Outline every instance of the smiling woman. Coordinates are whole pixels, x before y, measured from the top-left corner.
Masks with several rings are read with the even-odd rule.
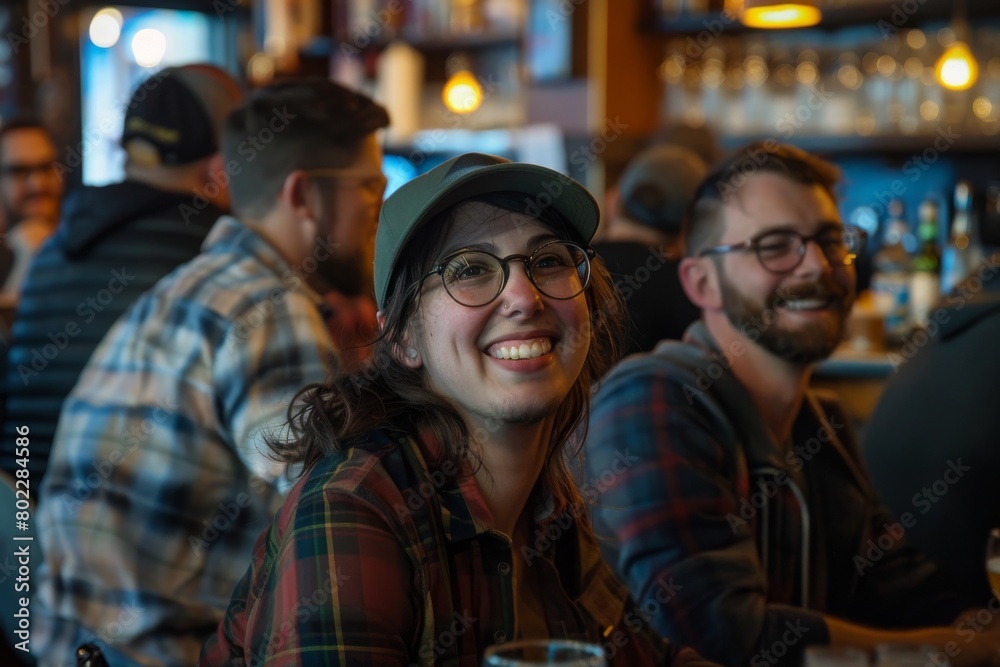
[[[564,448],[588,412],[590,385],[614,362],[623,312],[607,272],[587,246],[597,226],[597,203],[582,186],[551,170],[477,153],[457,157],[400,188],[386,201],[381,213],[374,266],[381,331],[369,367],[302,390],[289,414],[297,445],[291,457],[305,472],[258,548],[218,632],[203,651],[201,665],[301,664],[322,653],[321,664],[445,664],[478,667],[487,646],[517,638],[560,638],[599,644],[610,665],[692,664],[702,660],[690,650],[680,650],[653,634],[599,555],[581,498],[568,472]],[[541,193],[552,203],[540,208]]]

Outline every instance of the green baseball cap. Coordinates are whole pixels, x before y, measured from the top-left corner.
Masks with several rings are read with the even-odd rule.
[[[467,199],[495,192],[516,192],[524,195],[524,214],[534,218],[549,206],[568,221],[573,240],[586,244],[590,242],[597,228],[600,214],[596,200],[580,183],[558,172],[538,165],[514,162],[498,156],[476,153],[467,153],[448,160],[440,165],[402,185],[387,198],[381,209],[376,239],[374,267],[377,307],[384,307],[390,280],[402,250],[416,231],[443,211]]]

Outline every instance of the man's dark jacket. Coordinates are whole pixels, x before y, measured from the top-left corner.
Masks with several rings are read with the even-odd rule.
[[[913,334],[902,349],[889,357],[896,369],[866,430],[864,450],[873,480],[883,500],[898,516],[908,511],[915,519],[906,536],[952,577],[964,606],[980,608],[992,602],[984,558],[989,529],[1000,526],[1000,502],[996,499],[1000,483],[1000,395],[996,389],[1000,375],[1000,255],[985,260],[958,290],[944,297],[932,315],[926,331]]]
[[[680,339],[689,325],[701,317],[700,310],[690,302],[683,290],[678,273],[679,261],[663,257],[657,249],[640,243],[623,241],[594,243],[593,248],[604,261],[617,288],[625,301],[629,321],[623,356],[639,352],[650,352],[659,341],[666,339]]]
[[[41,486],[62,403],[75,384],[91,354],[118,317],[141,295],[174,269],[197,255],[206,234],[222,212],[189,194],[169,193],[128,180],[117,184],[79,189],[66,203],[64,217],[55,233],[42,247],[25,278],[8,351],[4,388],[6,396],[0,459],[0,468],[12,473],[21,466],[15,450],[17,427],[28,427],[30,484],[33,490]]]

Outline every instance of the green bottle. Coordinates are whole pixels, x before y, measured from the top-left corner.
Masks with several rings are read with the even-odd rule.
[[[912,270],[910,291],[912,319],[915,325],[921,327],[926,326],[930,318],[932,311],[940,296],[941,251],[939,241],[939,215],[940,209],[935,199],[929,197],[920,204],[918,230],[919,248],[911,263]]]

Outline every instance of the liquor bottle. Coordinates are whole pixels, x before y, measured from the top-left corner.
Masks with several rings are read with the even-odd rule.
[[[972,228],[971,219],[971,207],[972,193],[970,184],[966,181],[959,181],[956,185],[954,196],[954,217],[949,242],[943,251],[942,262],[942,293],[946,294],[969,274],[982,258],[982,250]]]
[[[894,345],[900,344],[910,330],[910,255],[904,245],[904,238],[910,233],[904,218],[904,207],[902,201],[897,199],[890,202],[884,227],[882,248],[873,257],[874,271],[871,284],[875,307],[883,316],[887,343]]]
[[[941,253],[938,241],[939,219],[939,207],[935,199],[929,196],[920,204],[919,215],[918,236],[920,240],[920,247],[912,262],[912,271],[910,283],[911,316],[914,325],[920,327],[926,326],[932,310],[940,296],[941,268]]]

